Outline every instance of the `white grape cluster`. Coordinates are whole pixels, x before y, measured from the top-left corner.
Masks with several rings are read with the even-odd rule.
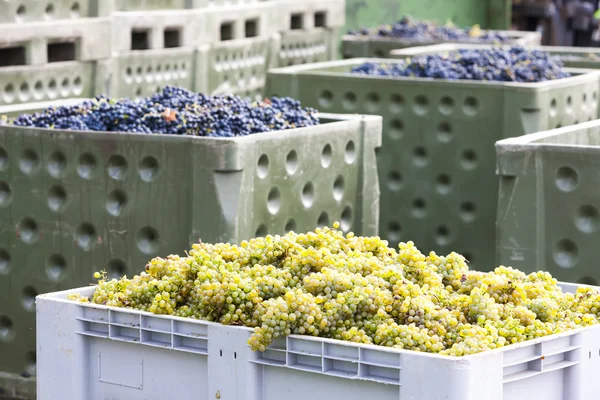
[[[336,222],[333,228],[321,228],[302,234],[291,232],[282,236],[270,236],[244,241],[239,245],[198,243],[183,257],[155,258],[147,264],[144,272],[130,279],[126,278],[107,280],[104,273],[96,273],[98,285],[91,299],[72,296],[74,300],[210,321],[255,328],[248,342],[253,350],[264,351],[278,337],[294,334],[308,335],[455,356],[463,356],[597,323],[600,318],[600,292],[591,288],[581,288],[574,294],[564,293],[550,274],[543,272],[528,274],[502,266],[489,273],[470,271],[464,257],[456,253],[441,257],[432,252],[424,256],[412,242],[400,243],[398,251],[388,247],[388,243],[378,237],[356,237],[351,233],[344,235]]]

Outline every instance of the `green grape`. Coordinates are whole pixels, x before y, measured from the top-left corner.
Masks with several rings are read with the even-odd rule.
[[[401,243],[397,249],[389,248],[387,242],[378,237],[358,237],[351,233],[344,234],[337,223],[331,228],[321,228],[305,233],[290,232],[285,235],[251,239],[237,245],[226,243],[195,243],[185,257],[172,255],[151,260],[140,274],[131,278],[107,279],[105,271],[94,274],[98,284],[90,300],[76,294],[68,296],[71,300],[140,310],[153,313],[197,319],[253,328],[248,344],[253,350],[265,351],[275,339],[293,334],[307,335],[452,356],[464,356],[598,323],[600,316],[600,292],[594,288],[581,288],[574,294],[564,293],[550,274],[543,272],[528,274],[502,265],[491,272],[470,271],[464,257],[456,253],[440,256],[432,252],[423,254],[412,242]]]

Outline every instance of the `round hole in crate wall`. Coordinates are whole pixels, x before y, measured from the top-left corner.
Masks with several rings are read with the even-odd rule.
[[[125,191],[121,189],[115,189],[108,194],[106,204],[106,209],[109,214],[115,217],[122,215],[127,203],[127,195]]]
[[[550,103],[550,107],[549,112],[550,117],[555,117],[557,114],[557,100],[554,98],[553,98]]]
[[[356,104],[357,98],[355,93],[353,92],[345,92],[342,104],[344,109],[347,110],[353,110],[356,108]]]
[[[394,192],[399,191],[402,187],[403,178],[401,173],[397,171],[390,171],[388,175],[388,181],[387,186],[389,190]]]
[[[414,102],[413,109],[414,113],[421,116],[426,114],[428,110],[429,102],[428,98],[424,95],[419,95],[415,97]]]
[[[594,206],[590,205],[585,205],[578,207],[575,217],[575,224],[580,231],[586,233],[591,233],[595,232],[598,228],[599,224],[599,212]]]
[[[19,97],[22,101],[26,101],[28,100],[30,95],[30,91],[29,86],[27,82],[23,82],[20,86],[19,91]]]
[[[74,2],[71,6],[70,10],[71,14],[71,16],[75,18],[80,16],[80,6],[78,2]]]
[[[19,17],[19,19],[24,17],[27,12],[25,5],[19,5],[19,6],[16,11],[17,17]]]
[[[340,226],[343,232],[349,232],[352,226],[352,210],[350,206],[346,206],[343,211],[341,215],[341,217]]]
[[[296,231],[297,227],[296,221],[293,219],[289,219],[284,228],[285,233],[287,233],[291,231]]]
[[[297,152],[294,150],[292,150],[287,154],[285,164],[286,172],[290,175],[294,175],[297,170],[299,165]]]
[[[84,92],[83,91],[82,79],[78,76],[74,78],[73,85],[73,93],[76,95],[80,95]]]
[[[53,254],[47,259],[46,264],[46,274],[49,279],[54,282],[60,281],[64,276],[67,266],[66,260],[62,255],[58,254]]]
[[[0,315],[0,340],[6,342],[7,342],[13,339],[15,334],[14,330],[14,326],[12,321],[9,317],[4,315]]]
[[[267,235],[268,234],[268,230],[265,224],[261,224],[256,230],[255,232],[255,236],[258,237],[263,237]]]
[[[156,252],[160,246],[159,235],[157,231],[153,227],[147,226],[138,231],[136,236],[138,249],[145,254],[152,254]]]
[[[93,249],[96,245],[98,240],[95,227],[89,223],[81,223],[77,229],[75,239],[77,244],[81,250],[85,251],[89,251]]]
[[[30,312],[35,311],[35,298],[38,294],[37,290],[32,286],[27,286],[22,289],[21,295],[22,303],[22,304],[25,310],[29,311]]]
[[[401,226],[398,222],[394,221],[390,221],[388,224],[387,229],[387,238],[392,242],[397,242],[400,240]]]
[[[47,17],[51,17],[54,15],[55,9],[53,4],[52,3],[48,3],[45,8],[45,13]]]
[[[332,92],[328,90],[324,90],[321,94],[319,99],[319,103],[322,107],[327,108],[331,106],[334,96]]]
[[[437,244],[441,246],[445,246],[449,244],[450,242],[450,237],[448,228],[444,226],[441,226],[437,228],[435,236],[435,240]]]
[[[0,171],[4,171],[4,170],[8,169],[9,164],[8,163],[8,154],[7,152],[4,148],[0,146]]]
[[[463,151],[461,155],[461,164],[464,169],[468,170],[472,170],[476,168],[477,164],[477,155],[474,150],[470,149],[468,149]]]
[[[557,170],[556,174],[556,178],[555,182],[558,189],[564,192],[570,192],[576,189],[579,182],[579,178],[577,173],[572,167],[568,166],[562,166]]]
[[[67,164],[66,156],[60,151],[54,151],[50,156],[48,162],[47,168],[48,172],[51,176],[55,178],[59,178],[62,174]]]
[[[17,226],[17,235],[24,243],[28,244],[32,244],[38,241],[39,237],[39,230],[37,222],[32,218],[27,217],[21,220]]]
[[[356,150],[355,146],[354,141],[350,140],[347,144],[345,150],[344,158],[346,163],[348,164],[352,164],[355,162],[357,154],[356,155]]]
[[[452,139],[452,126],[447,122],[441,122],[438,128],[437,135],[438,140],[443,143],[447,143],[451,141]]]
[[[367,95],[366,100],[366,107],[370,112],[374,112],[379,108],[380,104],[380,98],[378,94],[374,92],[372,92]]]
[[[36,152],[30,149],[25,149],[23,152],[19,161],[19,167],[22,172],[26,175],[31,175],[36,172],[39,167],[39,158]]]
[[[266,154],[262,154],[259,158],[258,160],[257,169],[257,173],[258,177],[262,179],[266,178],[267,174],[268,174],[269,162],[268,156]]]
[[[57,94],[57,83],[55,79],[53,77],[48,83],[48,90],[47,88],[48,97],[52,99],[56,98]]]
[[[426,213],[426,204],[425,200],[421,198],[418,198],[412,201],[412,215],[418,218],[422,218],[425,217]]]
[[[26,353],[24,366],[25,368],[25,373],[29,375],[30,376],[34,376],[36,373],[36,352],[34,351],[30,351]]]
[[[302,203],[305,208],[310,208],[313,204],[314,202],[315,192],[313,183],[309,181],[304,186],[302,190],[301,199]]]
[[[436,188],[439,194],[446,194],[450,192],[451,188],[451,177],[446,174],[442,174],[437,177],[436,182]]]
[[[107,172],[110,177],[115,180],[121,180],[125,177],[128,167],[126,159],[122,156],[118,155],[114,155],[109,158],[107,168]]]
[[[35,98],[39,100],[39,99],[43,98],[44,93],[44,86],[42,82],[41,81],[37,81],[34,86],[34,88],[33,93]]]
[[[10,83],[5,86],[3,95],[3,99],[5,103],[12,103],[15,99],[15,89],[13,84]]]
[[[158,175],[159,171],[159,165],[158,161],[155,157],[151,156],[145,156],[140,162],[138,167],[139,169],[139,175],[142,181],[147,182],[151,182],[155,180]]]
[[[467,201],[460,204],[460,215],[462,220],[466,222],[471,222],[475,219],[476,215],[476,207],[474,203],[469,201]]]
[[[553,255],[554,260],[559,267],[566,268],[572,268],[577,263],[579,254],[578,248],[576,244],[572,241],[568,239],[562,239],[555,245]]]
[[[321,158],[321,164],[323,168],[327,168],[331,165],[332,159],[332,148],[330,144],[326,144],[323,149],[322,151]]]
[[[390,126],[387,132],[389,137],[394,140],[398,140],[402,138],[403,134],[403,130],[404,126],[402,120],[396,119],[392,119],[390,122]]]
[[[281,206],[281,197],[279,189],[276,187],[272,187],[269,192],[268,194],[267,201],[267,206],[268,210],[272,215],[276,215],[279,211]]]
[[[400,113],[403,109],[405,104],[405,100],[403,96],[395,93],[391,95],[389,108],[392,113]]]
[[[10,186],[7,182],[3,181],[0,181],[0,207],[5,207],[10,204],[12,197],[12,191]]]
[[[85,153],[80,156],[78,160],[77,171],[80,177],[84,179],[91,179],[95,172],[97,164],[95,157],[89,153]]]
[[[329,216],[327,212],[322,212],[319,216],[317,222],[317,226],[320,227],[328,226],[329,224]]]
[[[421,167],[427,165],[428,161],[428,154],[427,149],[421,146],[417,147],[413,150],[413,161],[416,166]]]
[[[11,259],[10,255],[7,250],[3,249],[0,248],[0,274],[2,275],[6,275],[10,272],[11,266]]]
[[[126,273],[126,265],[124,261],[117,259],[113,259],[111,260],[110,260],[107,267],[108,277],[110,279],[119,279],[125,275]]]
[[[48,193],[47,204],[50,210],[54,212],[59,212],[64,210],[66,203],[67,199],[67,195],[66,191],[61,185],[55,185],[50,188]]]
[[[468,116],[474,116],[477,114],[479,106],[478,100],[474,97],[467,97],[464,102],[463,109],[464,113]]]
[[[340,201],[343,199],[344,193],[344,180],[343,176],[339,175],[338,175],[334,182],[333,189],[333,196],[336,201]]]
[[[454,100],[447,96],[445,96],[440,99],[439,106],[438,108],[440,113],[444,115],[449,115],[453,112],[454,104]]]

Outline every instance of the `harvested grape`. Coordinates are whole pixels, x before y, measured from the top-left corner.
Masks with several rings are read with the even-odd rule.
[[[351,74],[380,76],[428,78],[454,80],[521,82],[531,83],[566,78],[572,75],[563,69],[563,62],[543,51],[537,50],[528,50],[519,46],[507,48],[496,47],[488,49],[462,49],[446,53],[420,55],[403,60],[387,63],[367,62],[352,68]]]
[[[351,30],[347,33],[354,36],[364,36],[390,38],[396,38],[415,41],[449,41],[472,42],[495,43],[502,43],[508,41],[509,37],[501,32],[487,31],[481,30],[478,25],[468,28],[460,28],[456,27],[451,24],[441,25],[431,21],[420,21],[408,16],[406,16],[394,24],[388,24],[373,28],[364,28]]]
[[[261,101],[251,102],[235,95],[208,96],[177,87],[166,86],[163,90],[147,98],[138,100],[122,99],[112,99],[100,96],[73,106],[50,107],[38,113],[21,115],[12,121],[7,122],[17,126],[21,126],[67,130],[147,133],[185,135],[213,137],[232,137],[318,125],[319,121],[317,111],[311,108],[302,108],[299,101],[288,97],[284,98],[275,97]]]
[[[238,245],[196,243],[185,257],[172,256],[152,259],[142,273],[133,277],[107,280],[103,272],[91,300],[74,294],[72,300],[217,322],[254,328],[248,343],[254,350],[265,351],[276,338],[294,334],[307,335],[452,356],[463,356],[598,323],[600,315],[600,290],[588,287],[580,288],[575,294],[563,292],[555,279],[545,271],[528,274],[501,265],[492,272],[470,271],[464,257],[456,253],[441,257],[433,252],[423,254],[410,242],[400,244],[398,250],[389,247],[386,241],[376,237],[359,237],[341,232],[336,222],[333,228],[320,228],[308,233],[264,237],[242,242]]]

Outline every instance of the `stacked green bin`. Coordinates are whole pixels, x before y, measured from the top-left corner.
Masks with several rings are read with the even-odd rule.
[[[353,59],[277,69],[269,72],[266,94],[288,95],[300,99],[305,105],[318,107],[327,112],[366,112],[383,116],[383,144],[378,156],[378,168],[381,184],[380,235],[394,244],[400,241],[413,240],[420,248],[441,252],[458,251],[465,255],[477,269],[490,269],[495,263],[495,230],[497,191],[494,144],[497,140],[597,118],[598,108],[597,99],[600,73],[592,71],[561,80],[528,84],[492,82],[457,81],[353,75],[349,73],[352,67],[373,59]],[[390,59],[378,61],[398,62]]]
[[[151,135],[48,130],[0,125],[0,355],[0,372],[35,374],[35,295],[90,284],[94,271],[106,270],[111,278],[138,272],[153,256],[169,254],[181,254],[194,242],[234,242],[268,234],[280,234],[290,230],[304,231],[339,220],[343,230],[368,235],[378,234],[379,192],[375,155],[381,140],[381,118],[374,116],[340,116],[323,114],[320,126],[227,139],[166,135]]]
[[[397,38],[373,37],[367,36],[345,35],[342,38],[342,53],[344,58],[369,57],[385,58],[390,57],[390,53],[394,50],[429,45],[436,45],[444,42],[428,41],[420,41],[408,40]],[[541,45],[541,34],[537,32],[505,31],[497,31],[506,35],[509,39],[508,44],[523,45]]]
[[[513,266],[525,271],[548,270],[556,279],[591,284],[600,283],[600,269],[597,263],[600,234],[600,141],[600,120],[590,122],[497,142],[497,173],[500,181],[497,224],[497,258],[499,263]],[[598,102],[595,95],[592,102]],[[586,96],[585,91],[578,96]]]

